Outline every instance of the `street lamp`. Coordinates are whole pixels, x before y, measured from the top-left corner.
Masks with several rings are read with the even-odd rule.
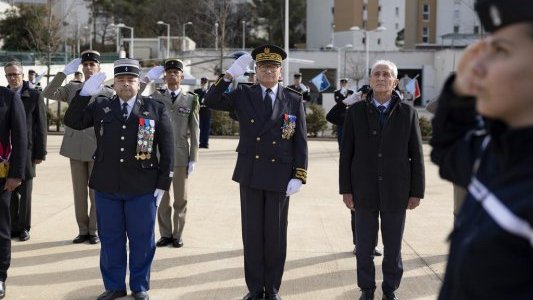
[[[217,22],[215,22],[214,26],[215,24],[215,50],[218,50],[218,31],[219,23]]]
[[[121,28],[121,27],[129,29],[131,31],[130,34],[130,45],[129,58],[133,58],[134,56],[133,54],[134,50],[134,28],[126,25],[122,23],[115,25],[119,28]]]
[[[351,48],[352,48],[352,44],[347,44],[344,46],[340,47],[336,47],[331,44],[329,44],[325,47],[332,49],[335,49],[337,52],[337,70],[336,74],[337,80],[337,87],[341,86],[340,85],[341,73],[340,75],[341,61],[341,56],[340,54],[342,49]]]
[[[369,33],[372,32],[381,32],[386,30],[385,26],[380,26],[373,30],[368,30],[362,29],[357,26],[354,26],[349,29],[352,31],[361,31],[364,33],[365,43],[366,62],[365,77],[367,79],[367,83],[369,83],[369,43]],[[355,46],[355,41],[354,44]]]
[[[166,54],[166,58],[169,58],[170,56],[170,24],[166,23],[162,21],[158,21],[157,24],[160,25],[166,25],[167,27],[167,45]]]
[[[186,22],[188,23],[184,23],[182,27],[182,53],[184,53],[185,49],[185,36],[186,38],[185,33],[186,27],[187,25],[191,25],[194,23],[190,22]]]
[[[90,26],[90,23],[88,26],[84,26],[84,29],[86,29],[88,33],[89,39],[89,49],[92,50],[92,26]]]
[[[246,25],[246,21],[243,20],[242,23],[242,48],[244,51],[245,47],[245,35]]]

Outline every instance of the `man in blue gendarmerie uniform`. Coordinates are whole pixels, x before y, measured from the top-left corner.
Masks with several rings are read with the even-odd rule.
[[[286,256],[287,222],[289,196],[297,192],[306,180],[307,158],[307,148],[305,116],[301,94],[278,84],[282,69],[281,64],[287,53],[275,45],[265,45],[254,49],[251,56],[247,53],[239,57],[208,91],[206,98],[207,106],[213,109],[236,112],[240,128],[237,162],[232,179],[240,183],[242,230],[244,249],[245,279],[249,292],[244,298],[245,300],[265,298],[271,300],[281,299],[278,293],[281,283]],[[223,93],[234,78],[242,76],[254,58],[256,62],[258,84],[248,85],[240,85],[234,90],[228,93]]]
[[[95,74],[85,83],[79,94],[72,101],[65,115],[65,124],[70,127],[79,130],[94,126],[97,139],[97,149],[94,156],[95,162],[89,184],[96,192],[96,207],[101,243],[100,266],[106,291],[96,299],[101,300],[110,300],[125,296],[126,292],[125,280],[127,265],[126,236],[128,239],[129,251],[130,289],[135,300],[148,299],[150,270],[155,251],[155,237],[154,230],[156,210],[165,190],[169,189],[172,180],[173,156],[173,137],[170,119],[161,102],[139,95],[139,61],[131,59],[122,59],[115,62],[114,71],[114,88],[117,94],[113,98],[99,96],[89,103],[91,96],[98,93],[105,78],[105,73]]]

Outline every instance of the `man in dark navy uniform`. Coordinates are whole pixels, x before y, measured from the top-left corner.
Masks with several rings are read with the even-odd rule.
[[[287,53],[275,45],[265,45],[254,49],[251,56],[247,53],[238,58],[208,91],[206,98],[207,106],[213,109],[236,112],[240,128],[240,140],[237,148],[238,156],[232,180],[240,183],[242,231],[244,248],[245,280],[249,291],[244,300],[265,298],[271,300],[281,299],[278,293],[281,283],[286,256],[287,222],[289,196],[299,191],[300,187],[306,181],[307,157],[306,123],[301,94],[278,84],[278,79],[281,74],[281,64]],[[234,90],[228,93],[223,93],[233,80],[243,74],[254,58],[257,65],[258,84],[250,85],[240,85]]]
[[[27,133],[25,113],[23,104],[19,96],[15,93],[4,87],[0,87],[0,299],[5,297],[6,290],[5,283],[7,276],[7,271],[10,265],[11,251],[10,207],[10,202],[11,194],[21,183],[24,177],[26,158],[27,160]]]
[[[211,121],[211,113],[210,109],[206,106],[205,101],[205,97],[208,87],[208,78],[202,77],[200,81],[200,88],[194,90],[194,92],[198,97],[200,103],[199,116],[199,125],[200,131],[199,144],[199,148],[209,148],[209,140]]]
[[[139,94],[139,62],[132,59],[122,59],[115,62],[114,73],[114,88],[117,94],[113,98],[99,96],[89,103],[92,95],[97,94],[105,78],[104,72],[96,74],[86,81],[78,96],[73,99],[65,115],[65,124],[79,131],[94,126],[97,139],[97,148],[94,158],[95,162],[89,184],[95,190],[97,218],[101,242],[100,267],[106,291],[97,298],[103,300],[115,299],[126,295],[125,281],[127,264],[126,235],[129,241],[129,251],[130,289],[135,300],[148,299],[150,270],[155,251],[155,237],[154,230],[156,210],[165,190],[169,189],[172,177],[174,143],[170,119],[162,103]]]

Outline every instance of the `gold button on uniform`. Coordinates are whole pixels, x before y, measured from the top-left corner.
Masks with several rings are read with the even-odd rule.
[[[122,129],[126,129],[126,125],[124,125],[123,124]]]
[[[251,119],[250,122],[253,123],[255,122],[254,119]]]
[[[258,159],[261,157],[258,155],[256,155],[255,158]]]
[[[121,140],[124,140],[126,138],[123,136],[121,136]]]
[[[273,141],[272,144],[275,145],[276,143],[276,141]]]
[[[260,137],[257,137],[256,140],[259,141],[261,140]]]
[[[270,161],[274,162],[277,160],[273,159]]]
[[[124,163],[124,159],[120,159],[121,164],[123,161]]]

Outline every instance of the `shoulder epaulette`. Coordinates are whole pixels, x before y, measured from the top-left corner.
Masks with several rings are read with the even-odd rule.
[[[197,94],[193,92],[189,91],[187,92],[192,95],[197,96]]]
[[[302,96],[302,93],[294,89],[289,87],[286,87],[284,88],[290,91],[299,95],[300,96]]]

